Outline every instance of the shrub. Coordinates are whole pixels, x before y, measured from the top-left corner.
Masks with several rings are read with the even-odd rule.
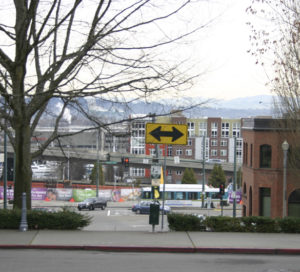
[[[19,210],[14,210],[0,209],[0,229],[14,229],[19,228],[21,217],[21,211]]]
[[[281,232],[288,233],[300,233],[300,218],[296,217],[288,217],[281,219],[277,219],[278,225]]]
[[[207,217],[205,221],[206,222],[206,226],[212,230],[210,231],[221,232],[242,232],[243,230],[243,228],[239,219],[240,218],[235,218],[223,216],[210,216],[212,217]]]
[[[172,230],[179,231],[204,231],[206,228],[204,222],[205,220],[194,215],[180,214],[176,214],[172,213],[168,215],[169,228]]]
[[[208,229],[215,232],[248,232],[271,233],[283,232],[286,233],[300,233],[300,218],[287,217],[283,219],[274,219],[267,217],[263,217],[255,216],[235,218],[223,216],[213,216],[202,219],[192,215],[174,214],[168,214],[169,227],[171,230],[180,231],[204,231]]]
[[[279,228],[276,220],[273,219],[268,217],[251,216],[249,217],[244,217],[240,218],[241,221],[244,228],[245,232],[253,232],[268,233],[272,233],[279,232]]]
[[[58,229],[62,230],[71,229],[79,229],[89,225],[91,221],[91,217],[83,214],[81,214],[67,210],[65,210],[58,212],[52,212],[33,210],[28,210],[27,213],[27,219],[28,229]],[[0,210],[0,229],[18,229],[20,224],[21,218],[21,210]]]

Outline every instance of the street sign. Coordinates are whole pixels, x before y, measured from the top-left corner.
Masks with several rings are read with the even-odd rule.
[[[160,185],[161,171],[161,165],[151,165],[151,182],[152,186],[158,186]]]
[[[108,165],[115,165],[119,162],[115,161],[106,161],[104,162],[103,163],[103,164]]]
[[[151,123],[147,123],[146,126],[146,137],[145,142],[148,144],[158,144],[179,145],[186,145],[187,143],[187,137],[188,133],[187,129],[187,125],[169,124]]]

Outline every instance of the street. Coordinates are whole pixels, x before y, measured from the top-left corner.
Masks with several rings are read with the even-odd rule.
[[[92,216],[93,218],[92,223],[83,230],[100,231],[152,231],[152,227],[149,223],[149,215],[138,215],[131,211],[131,208],[127,207],[108,207],[104,211],[99,209],[92,211],[80,211],[80,213],[84,213]],[[193,210],[187,209],[173,209],[172,211],[176,213],[180,213],[193,214],[212,216],[217,216],[221,214],[221,209],[197,209]],[[232,216],[232,209],[226,208],[223,212],[223,216]],[[167,216],[164,216],[163,231],[168,231],[168,225]],[[162,218],[160,214],[159,223],[160,225],[155,227],[155,230],[159,231],[163,230],[161,228]],[[240,210],[238,210],[236,215],[240,216]]]
[[[99,209],[92,211],[82,211],[79,213],[84,213],[92,216],[93,218],[92,223],[88,226],[82,230],[89,231],[152,231],[152,225],[149,225],[149,215],[145,215],[141,214],[137,215],[128,208],[108,208],[103,211]],[[169,231],[168,225],[167,218],[168,217],[164,216],[164,226],[163,231]],[[161,231],[161,221],[162,219],[160,215],[159,221],[160,225],[155,227],[155,230]]]
[[[55,271],[64,272],[93,272],[97,271],[102,272],[151,272],[155,271],[166,272],[180,272],[185,271],[194,272],[215,272],[219,271],[228,272],[300,272],[300,263],[299,256],[247,255],[215,254],[181,254],[177,253],[173,254],[167,253],[120,253],[85,251],[36,250],[0,250],[0,271],[11,272],[51,272]]]

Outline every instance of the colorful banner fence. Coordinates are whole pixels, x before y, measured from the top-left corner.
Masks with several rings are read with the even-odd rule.
[[[32,188],[31,193],[31,200],[58,201],[73,201],[78,202],[82,201],[87,198],[96,196],[96,190],[88,189],[75,189],[53,188]],[[138,199],[141,194],[141,189],[137,188],[131,189],[117,189],[113,190],[111,189],[99,190],[99,197],[111,201],[119,201],[134,200]],[[14,189],[7,189],[7,199],[12,200],[14,196]],[[4,191],[3,187],[0,187],[0,199],[3,199],[4,195]]]

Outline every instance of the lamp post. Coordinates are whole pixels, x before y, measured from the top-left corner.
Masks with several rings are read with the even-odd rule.
[[[286,217],[287,214],[286,213],[287,208],[286,205],[286,177],[287,159],[287,152],[289,148],[289,145],[287,141],[285,140],[282,144],[283,156],[284,154],[283,161],[283,211],[282,216],[283,218]]]
[[[237,164],[236,160],[237,146],[237,139],[238,138],[234,137],[234,169],[233,186],[232,190],[233,200],[233,217],[236,217],[236,162]]]

